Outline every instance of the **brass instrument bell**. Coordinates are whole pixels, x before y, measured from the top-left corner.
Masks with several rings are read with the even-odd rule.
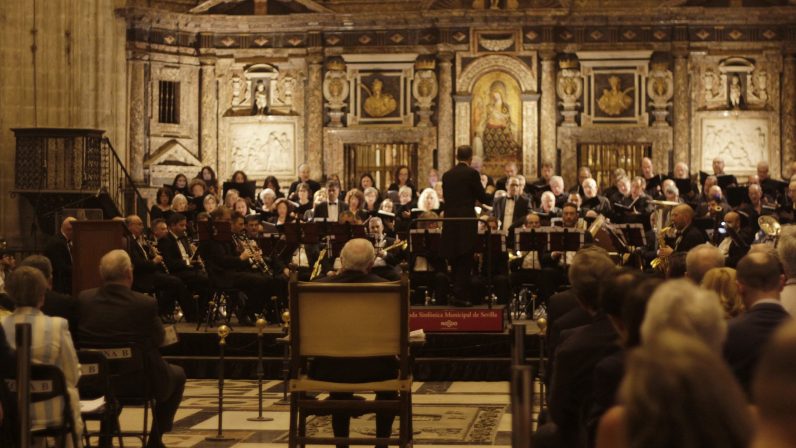
[[[758,223],[761,230],[769,237],[778,237],[781,230],[781,226],[777,219],[772,216],[768,215],[763,215],[758,218]]]

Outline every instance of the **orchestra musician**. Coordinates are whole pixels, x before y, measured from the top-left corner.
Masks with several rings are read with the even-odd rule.
[[[182,294],[181,306],[188,322],[200,318],[206,309],[212,294],[210,282],[201,260],[196,251],[196,247],[190,243],[187,231],[187,220],[185,216],[175,213],[168,220],[168,230],[158,240],[158,246],[161,252],[165,264],[172,275],[180,279],[186,288]],[[199,311],[200,315],[196,317],[192,298],[194,294],[198,298],[195,306]]]
[[[663,258],[667,257],[673,253],[686,253],[692,248],[704,243],[708,240],[707,234],[701,229],[693,224],[694,212],[692,208],[686,204],[681,204],[674,207],[670,213],[671,223],[676,231],[674,237],[666,238],[667,247],[662,247],[658,249],[658,256]]]
[[[377,216],[369,219],[367,224],[369,233],[373,240],[376,257],[371,271],[375,274],[383,278],[393,281],[399,280],[401,273],[399,266],[402,259],[401,246],[396,246],[397,242],[395,238],[387,236],[384,232],[384,226],[381,218]]]
[[[421,290],[425,289],[437,305],[454,304],[449,302],[450,286],[449,288],[448,267],[445,258],[438,253],[433,251],[428,247],[424,247],[424,251],[413,249],[410,255],[410,283],[414,291],[412,298],[412,303],[418,305],[426,303]],[[440,226],[439,221],[420,221],[417,225],[417,230],[427,230],[431,232],[439,232]],[[434,219],[439,217],[435,212],[424,212],[419,217],[423,219]]]

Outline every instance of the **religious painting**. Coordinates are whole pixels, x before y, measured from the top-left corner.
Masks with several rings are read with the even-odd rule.
[[[509,161],[517,161],[521,160],[522,140],[522,114],[520,88],[519,83],[510,75],[501,71],[495,71],[483,75],[473,86],[471,125],[471,139],[474,153],[484,159],[486,173],[502,172],[502,166]]]
[[[270,175],[293,174],[295,165],[295,152],[296,140],[295,123],[291,122],[251,122],[231,123],[230,128],[229,148],[230,160],[230,171],[243,170],[252,178],[258,178]]]

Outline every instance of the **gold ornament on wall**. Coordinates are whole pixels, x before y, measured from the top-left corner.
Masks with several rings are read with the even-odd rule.
[[[362,88],[368,93],[368,97],[364,103],[364,109],[366,113],[372,117],[380,118],[388,115],[396,110],[397,106],[397,102],[391,94],[383,92],[383,82],[377,78],[373,82],[371,88],[368,88],[366,84],[362,82]]]
[[[634,91],[634,86],[623,90],[621,88],[621,79],[615,75],[608,78],[610,89],[603,89],[603,92],[597,103],[600,110],[610,116],[618,116],[628,109],[633,103],[633,97],[627,93]]]

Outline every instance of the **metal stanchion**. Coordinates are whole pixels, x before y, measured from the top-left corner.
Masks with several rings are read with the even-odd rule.
[[[531,392],[532,388],[531,371],[531,367],[526,365],[512,366],[511,391],[512,429],[512,447],[519,448],[527,448],[531,446],[532,398]]]
[[[16,378],[18,414],[20,429],[20,439],[21,447],[30,447],[32,439],[30,432],[30,386],[31,364],[31,347],[32,335],[31,324],[25,323],[23,324],[16,324],[15,329],[16,354],[17,364],[17,373]]]
[[[511,332],[513,340],[512,361],[513,366],[525,365],[525,348],[524,344],[525,340],[526,328],[525,324],[513,324]]]
[[[263,416],[263,393],[262,382],[264,374],[263,363],[263,332],[267,323],[266,320],[261,317],[257,319],[256,323],[258,330],[258,362],[257,366],[258,388],[258,416],[246,419],[249,421],[257,421],[261,422],[274,420],[272,418]]]
[[[282,313],[283,331],[283,337],[280,338],[284,345],[284,352],[282,369],[283,379],[283,398],[276,403],[286,405],[290,403],[287,395],[290,370],[290,342],[289,338],[290,330],[290,314],[287,310]]]
[[[216,437],[210,436],[205,438],[206,441],[234,441],[236,439],[223,436],[223,398],[224,376],[224,350],[226,343],[226,339],[230,332],[228,325],[222,325],[218,328],[219,344],[219,365],[218,404],[218,428]]]
[[[544,409],[546,405],[545,368],[545,342],[547,325],[547,321],[543,316],[536,321],[540,331],[539,336],[539,364],[537,376],[539,381],[539,390],[540,394],[539,405],[539,412],[541,413]]]

